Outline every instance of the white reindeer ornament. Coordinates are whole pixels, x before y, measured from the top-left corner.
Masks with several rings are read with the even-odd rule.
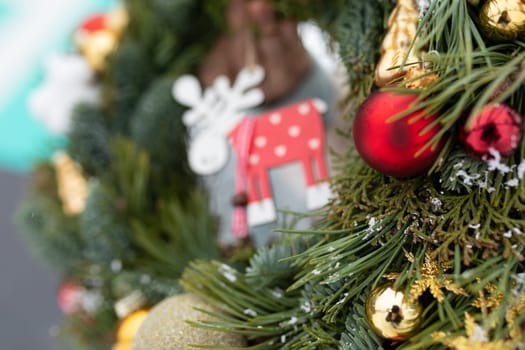
[[[247,235],[247,227],[276,221],[276,213],[268,173],[271,168],[295,162],[302,162],[307,187],[307,209],[314,209],[325,205],[331,193],[326,180],[328,176],[325,159],[324,142],[324,131],[321,113],[325,112],[327,108],[323,101],[315,99],[304,101],[256,116],[248,117],[244,111],[260,104],[264,99],[262,91],[256,87],[264,78],[264,70],[258,66],[242,69],[231,87],[228,78],[222,76],[217,78],[212,86],[203,92],[197,79],[192,76],[183,76],[176,81],[173,87],[173,94],[176,100],[182,104],[191,107],[183,116],[183,121],[189,129],[190,138],[188,149],[188,157],[191,168],[199,175],[211,175],[224,167],[228,158],[228,139],[236,155],[236,179],[235,190],[237,194],[246,193],[247,223],[244,208],[234,208],[233,234],[240,237]],[[319,176],[316,181],[314,173]],[[313,171],[316,164],[317,172]]]

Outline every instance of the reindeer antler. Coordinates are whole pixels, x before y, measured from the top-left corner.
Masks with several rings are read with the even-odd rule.
[[[177,79],[174,84],[172,90],[172,94],[176,101],[191,108],[183,114],[183,121],[186,126],[190,127],[200,122],[206,113],[207,107],[212,104],[214,99],[212,94],[213,90],[208,90],[203,96],[200,84],[197,78],[191,75],[184,75]]]
[[[221,76],[217,77],[213,85],[206,89],[203,93],[199,82],[196,77],[189,75],[184,75],[175,81],[172,91],[174,97],[177,101],[186,106],[191,107],[183,116],[183,121],[186,126],[202,130],[211,128],[223,135],[225,135],[237,124],[242,117],[241,111],[259,105],[264,99],[264,95],[260,89],[255,88],[264,78],[264,69],[259,66],[245,68],[240,71],[232,87],[229,80],[226,76]]]

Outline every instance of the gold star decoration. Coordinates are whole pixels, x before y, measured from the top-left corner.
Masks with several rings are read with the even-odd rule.
[[[482,291],[480,291],[480,296],[474,300],[475,301],[471,304],[475,307],[481,309],[485,308],[488,309],[492,309],[500,305],[503,299],[503,294],[497,290],[496,285],[492,283],[488,283],[484,288],[488,295],[488,296]]]
[[[409,294],[409,301],[414,302],[428,289],[437,301],[441,303],[444,299],[444,294],[441,289],[443,288],[456,294],[467,295],[466,291],[462,288],[456,286],[451,279],[447,278],[444,273],[448,269],[444,264],[436,262],[432,257],[431,252],[425,252],[425,260],[420,269],[421,279],[416,280],[411,286]],[[410,253],[406,253],[407,258],[410,262],[414,262],[414,256]]]
[[[511,331],[510,336],[514,338],[518,338],[523,337],[523,331],[519,324],[514,323],[520,315],[522,315],[525,310],[525,294],[521,294],[521,295],[515,303],[508,308],[506,315],[506,320],[509,327],[511,327]]]
[[[487,311],[493,310],[502,304],[504,297],[503,293],[498,290],[495,284],[489,283],[479,292],[480,296],[473,301],[472,305],[475,307],[482,310],[482,313],[485,318],[487,317]],[[518,338],[522,336],[522,328],[520,324],[514,323],[517,319],[525,310],[525,294],[522,293],[513,300],[509,305],[506,312],[506,320],[507,324],[510,329],[510,336],[513,338]]]
[[[477,324],[472,316],[465,312],[465,322],[466,336],[450,337],[446,332],[435,332],[432,334],[432,338],[451,348],[458,350],[470,350],[474,349],[479,350],[515,350],[520,344],[519,339],[489,341],[486,330]]]

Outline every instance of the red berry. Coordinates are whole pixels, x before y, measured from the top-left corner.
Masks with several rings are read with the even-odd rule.
[[[373,168],[385,174],[396,177],[408,177],[418,175],[429,169],[437,158],[442,144],[433,149],[429,147],[416,156],[425,144],[433,138],[440,129],[439,124],[422,134],[420,134],[422,130],[436,119],[438,115],[434,115],[413,121],[424,112],[417,111],[405,117],[392,122],[388,121],[391,117],[408,109],[417,98],[417,95],[395,95],[391,92],[378,91],[371,94],[368,98],[358,109],[353,127],[353,136],[356,148],[364,160]]]
[[[522,136],[522,118],[518,113],[509,107],[503,104],[492,104],[484,107],[480,113],[475,117],[469,128],[467,127],[462,128],[459,137],[468,150],[476,156],[480,156],[489,155],[491,149],[498,151],[501,155],[506,156],[510,155],[518,146]]]

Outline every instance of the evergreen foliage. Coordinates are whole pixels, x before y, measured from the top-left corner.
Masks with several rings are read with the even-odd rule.
[[[109,114],[106,118],[112,130],[124,134],[128,134],[130,119],[143,92],[148,86],[155,75],[148,54],[143,46],[134,38],[127,38],[119,45],[119,49],[113,53],[110,62],[112,69],[105,78],[106,83],[104,86],[103,97]]]
[[[179,150],[185,150],[185,129],[180,116],[183,110],[181,106],[176,103],[171,95],[172,79],[163,78],[154,82],[141,98],[139,103],[135,109],[130,121],[130,136],[138,147],[147,151],[151,159],[152,172],[154,177],[153,183],[158,185],[156,191],[161,191],[165,190],[167,176],[173,177],[170,181],[175,183],[181,197],[186,195],[185,191],[195,185],[195,178],[187,166],[186,153]],[[187,184],[182,187],[178,184]]]
[[[392,8],[392,2],[388,0],[371,2],[363,1],[347,1],[338,18],[336,27],[335,38],[339,44],[339,54],[346,67],[348,75],[349,94],[355,110],[360,103],[369,95],[373,88],[373,77],[375,66],[379,58],[379,48],[385,28],[387,19]]]
[[[34,169],[33,182],[33,195],[19,208],[17,221],[21,223],[21,231],[38,257],[49,262],[53,268],[66,275],[82,263],[82,257],[78,255],[83,249],[83,241],[77,234],[79,225],[77,218],[68,217],[62,214],[62,204],[57,195],[57,191],[54,180],[55,174],[53,168],[45,163]]]
[[[81,166],[86,175],[91,176],[96,176],[104,173],[110,162],[110,155],[111,151],[110,142],[110,132],[107,117],[99,108],[91,106],[85,106],[81,105],[75,111],[72,121],[72,129],[69,135],[68,151],[72,156]]]
[[[341,335],[340,346],[340,350],[367,349],[372,349],[385,350],[382,346],[382,340],[370,329],[366,319],[365,307],[364,307],[366,300],[362,295],[358,303],[354,304],[351,308],[346,321],[344,330]]]
[[[131,245],[128,238],[130,229],[123,216],[118,210],[112,199],[116,197],[112,188],[108,188],[99,183],[92,187],[86,203],[86,207],[80,216],[79,221],[80,228],[79,231],[85,244],[83,255],[89,261],[97,263],[109,264],[116,259],[124,261],[133,259]],[[110,235],[106,234],[111,231]]]

